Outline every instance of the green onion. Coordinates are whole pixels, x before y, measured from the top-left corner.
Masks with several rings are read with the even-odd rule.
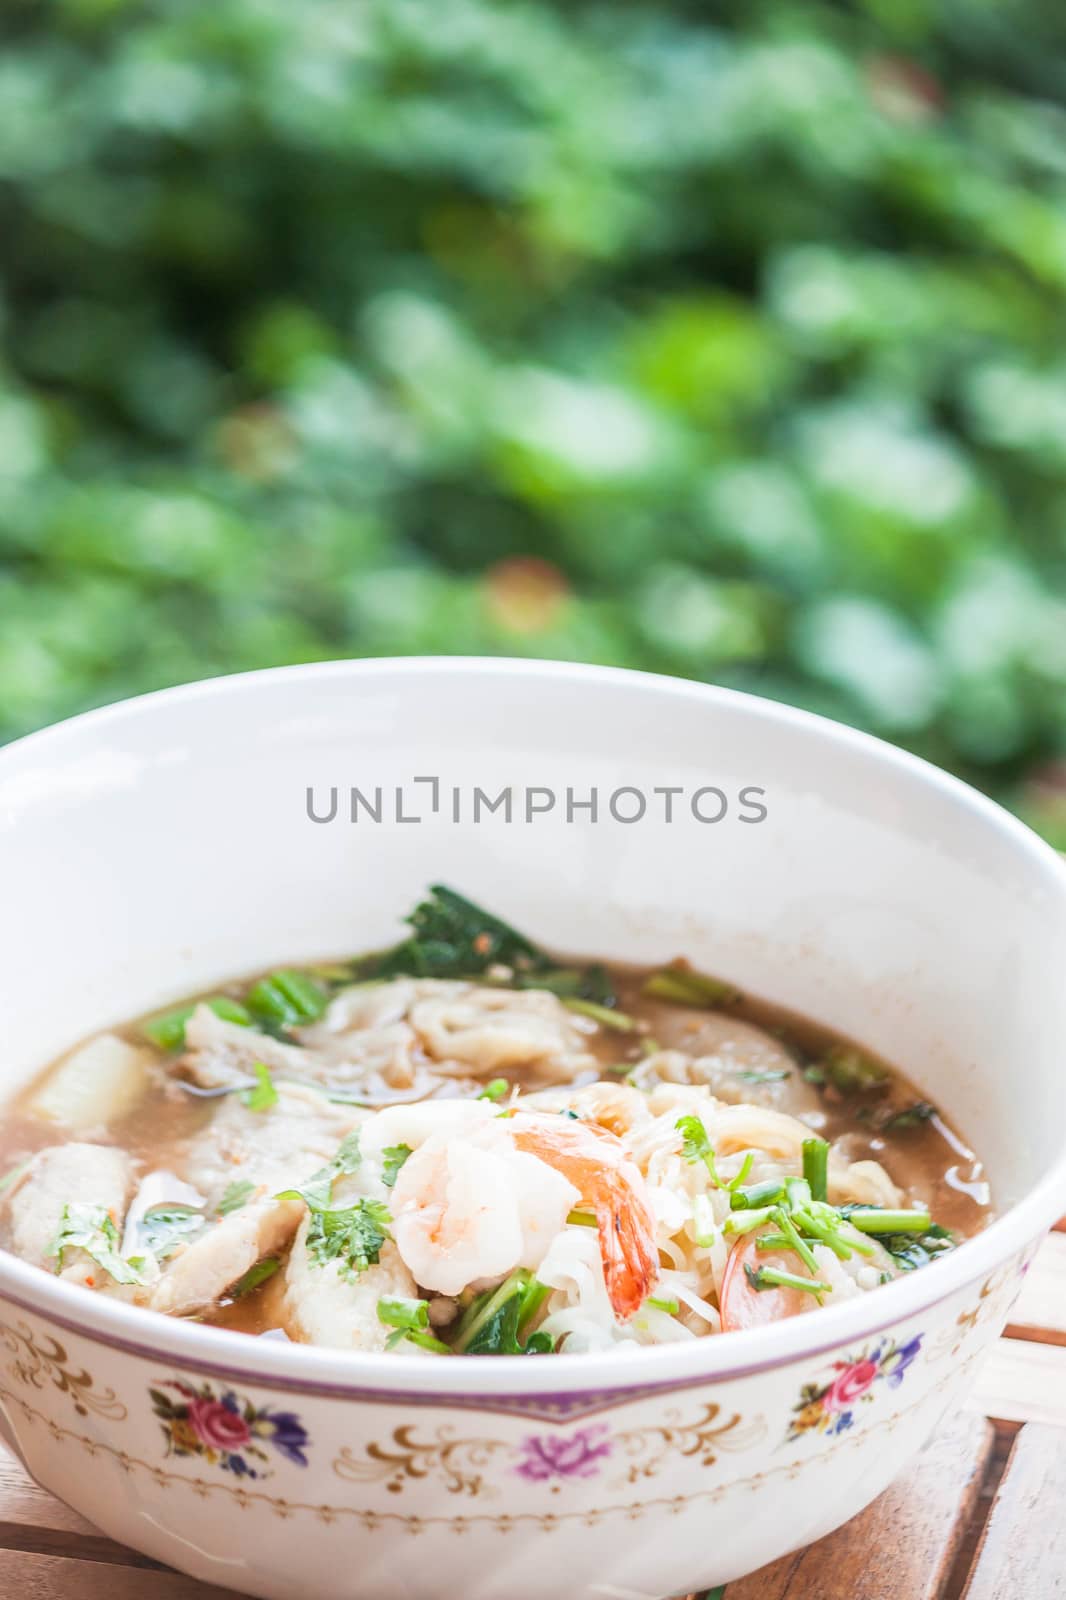
[[[809,1231],[817,1233],[819,1225],[827,1231],[824,1240],[843,1259],[847,1259],[847,1255],[841,1256],[841,1249],[866,1255],[872,1255],[875,1249],[853,1228],[846,1237],[842,1231],[842,1225],[846,1219],[845,1214],[837,1208],[822,1202],[814,1202],[807,1208],[806,1219],[810,1226]]]
[[[810,1206],[813,1198],[810,1187],[805,1178],[787,1177],[785,1181],[785,1192],[789,1208],[793,1210],[802,1209]]]
[[[817,1261],[810,1247],[803,1241],[787,1211],[779,1206],[775,1211],[774,1217],[778,1227],[789,1242],[789,1246],[800,1258],[812,1273],[817,1273],[818,1269]]]
[[[278,1094],[268,1067],[262,1061],[254,1064],[253,1069],[257,1082],[255,1087],[241,1092],[240,1097],[242,1104],[254,1112],[265,1112],[277,1104]]]
[[[698,1194],[693,1201],[694,1242],[701,1248],[707,1248],[715,1244],[716,1228],[713,1209],[708,1194]]]
[[[256,1016],[271,1024],[283,1028],[316,1020],[325,1010],[328,998],[321,987],[305,974],[291,969],[282,969],[257,981],[247,992],[246,1001],[249,1008]]]
[[[586,1016],[597,1022],[604,1027],[619,1032],[634,1032],[639,1025],[631,1016],[595,1002],[574,997],[565,997],[562,1002],[567,1009]]]
[[[828,1196],[828,1163],[829,1145],[827,1141],[815,1137],[802,1142],[803,1175],[809,1187],[814,1201],[826,1201]]]
[[[831,1292],[831,1285],[821,1280],[813,1280],[772,1267],[763,1266],[755,1270],[745,1263],[745,1274],[752,1288],[759,1291],[774,1287],[797,1289],[818,1296],[823,1293]]]
[[[253,1265],[229,1290],[229,1296],[233,1299],[238,1299],[246,1295],[274,1276],[279,1271],[281,1263],[277,1258],[267,1257]]]
[[[737,1173],[725,1186],[731,1192],[735,1192],[743,1186],[744,1181],[750,1172],[754,1163],[754,1153],[748,1150]]]
[[[847,1220],[862,1233],[874,1235],[883,1234],[906,1233],[923,1234],[930,1228],[932,1219],[927,1210],[883,1210],[872,1207],[857,1207],[849,1210]]]
[[[818,1240],[829,1248],[842,1260],[850,1259],[853,1252],[851,1246],[840,1237],[839,1230],[831,1223],[816,1217],[807,1211],[797,1211],[792,1214],[794,1224],[804,1232]]]
[[[676,1315],[680,1309],[678,1300],[671,1298],[648,1297],[644,1305],[671,1315]]]
[[[731,1205],[733,1209],[757,1208],[778,1202],[785,1195],[784,1184],[779,1180],[765,1180],[759,1183],[745,1187],[738,1187],[731,1192]]]
[[[502,1078],[497,1078],[489,1082],[476,1098],[494,1102],[501,1100],[508,1093],[510,1086],[507,1080]]]
[[[785,1069],[751,1070],[738,1071],[733,1075],[740,1081],[755,1084],[760,1084],[781,1081],[791,1076],[789,1069]]]
[[[253,1019],[247,1008],[237,1000],[225,995],[215,995],[158,1014],[147,1019],[142,1025],[141,1031],[153,1043],[163,1050],[173,1051],[184,1047],[186,1024],[199,1004],[206,1004],[219,1018],[244,1026],[251,1026]]]
[[[777,1232],[772,1232],[760,1236],[756,1241],[756,1250],[780,1250],[789,1248],[789,1241],[783,1233]]]
[[[644,1036],[640,1042],[640,1047],[642,1054],[646,1057],[651,1057],[661,1052],[662,1048],[658,1040],[650,1036]]]
[[[642,992],[648,997],[682,1005],[709,1008],[734,1002],[740,998],[739,992],[731,985],[681,964],[675,964],[651,975],[644,983]]]
[[[428,1303],[422,1299],[394,1297],[380,1297],[377,1303],[377,1315],[380,1322],[387,1326],[409,1330],[424,1329],[428,1327]]]
[[[723,1224],[723,1232],[728,1235],[742,1235],[764,1225],[774,1219],[777,1214],[776,1208],[769,1207],[756,1209],[745,1209],[738,1211],[732,1211]]]

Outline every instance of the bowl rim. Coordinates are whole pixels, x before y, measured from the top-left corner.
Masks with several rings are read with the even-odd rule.
[[[935,1272],[907,1275],[866,1296],[732,1338],[710,1337],[660,1346],[624,1346],[599,1360],[583,1352],[531,1363],[520,1355],[479,1362],[398,1361],[394,1354],[351,1351],[254,1338],[242,1333],[187,1322],[81,1290],[0,1249],[0,1297],[63,1328],[124,1352],[283,1390],[345,1398],[404,1398],[477,1404],[508,1393],[540,1399],[629,1391],[653,1392],[705,1381],[734,1379],[808,1360],[908,1322],[992,1273],[1043,1235],[1066,1209],[1066,1130],[1057,1160],[1028,1194],[935,1266]],[[121,700],[38,730],[0,749],[0,781],[8,764],[51,744],[62,754],[63,741],[141,717],[157,705],[191,704],[260,688],[347,678],[358,683],[434,676],[556,679],[581,687],[599,685],[733,709],[757,723],[789,727],[928,787],[999,834],[1045,879],[1047,890],[1066,898],[1066,865],[1051,847],[1005,809],[949,773],[881,739],[807,711],[728,688],[622,668],[506,657],[401,656],[308,663],[210,678]]]

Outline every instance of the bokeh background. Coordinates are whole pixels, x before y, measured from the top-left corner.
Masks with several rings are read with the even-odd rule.
[[[1060,0],[739,0],[735,3],[440,0],[6,0],[0,54],[0,739],[121,695],[219,672],[333,656],[436,652],[548,655],[637,666],[753,689],[870,728],[970,777],[1066,844],[1066,10]]]

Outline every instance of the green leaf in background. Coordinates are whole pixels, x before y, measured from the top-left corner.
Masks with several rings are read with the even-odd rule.
[[[830,7],[804,0],[715,6],[427,0],[313,8],[218,0],[210,9],[85,3],[14,8],[0,74],[0,739],[122,695],[219,672],[337,656],[479,651],[612,662],[746,688],[831,714],[899,741],[1005,798],[1058,843],[1066,843],[1066,51],[1061,6],[1047,0]],[[265,1012],[305,1018],[314,996],[269,993]]]

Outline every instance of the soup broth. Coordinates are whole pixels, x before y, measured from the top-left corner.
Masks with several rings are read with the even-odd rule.
[[[903,1073],[830,1030],[751,998],[679,961],[652,970],[555,958],[454,892],[437,888],[411,918],[413,935],[390,952],[253,975],[100,1034],[48,1068],[9,1105],[0,1130],[4,1171],[0,1226],[6,1248],[90,1290],[255,1335],[421,1356],[594,1350],[720,1334],[811,1311],[926,1266],[987,1224],[992,1202],[980,1162],[942,1109],[929,1103]]]

